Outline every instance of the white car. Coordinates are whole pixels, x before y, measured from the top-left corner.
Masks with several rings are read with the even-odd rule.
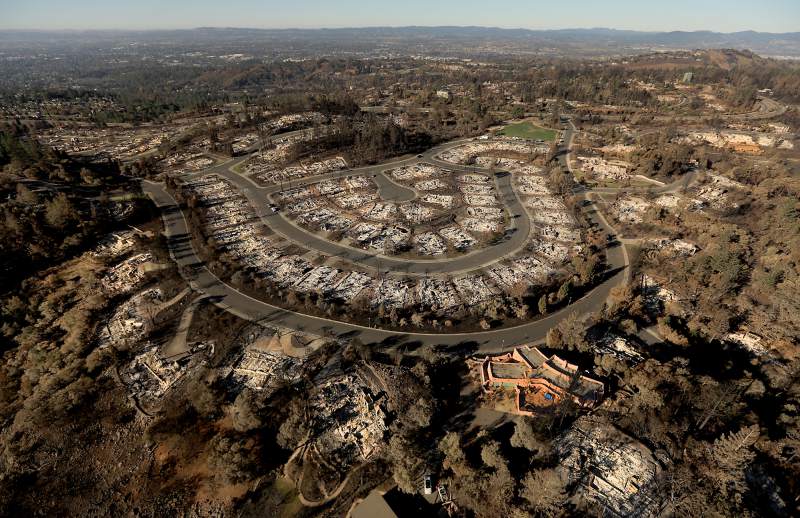
[[[431,495],[433,492],[433,488],[432,479],[431,475],[430,475],[425,474],[423,478],[423,493],[426,495]]]

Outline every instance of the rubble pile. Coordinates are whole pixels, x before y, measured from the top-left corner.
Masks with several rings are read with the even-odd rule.
[[[233,139],[231,143],[234,154],[239,154],[250,148],[259,142],[259,137],[258,133],[252,132],[242,135],[238,136]]]
[[[703,202],[714,209],[720,210],[737,206],[736,202],[730,201],[730,195],[734,193],[745,192],[749,189],[745,185],[720,175],[711,173],[707,175],[706,182],[693,188],[694,194]]]
[[[418,280],[416,287],[416,295],[419,302],[423,307],[446,310],[459,305],[461,301],[456,291],[450,282],[441,279],[423,278]]]
[[[573,252],[579,252],[581,247],[577,245],[570,247],[564,244],[550,241],[541,241],[535,240],[529,244],[528,249],[547,259],[552,264],[557,265],[566,263]]]
[[[409,183],[414,181],[450,176],[452,172],[427,164],[413,164],[415,165],[404,166],[391,170],[388,174],[395,180],[404,183]]]
[[[594,351],[603,355],[609,355],[619,360],[628,362],[632,364],[638,364],[645,358],[623,337],[613,334],[609,334],[601,340],[593,344]]]
[[[647,210],[653,205],[643,198],[629,196],[618,198],[611,206],[611,211],[618,221],[626,223],[641,223]]]
[[[114,312],[103,325],[99,327],[97,337],[100,350],[110,345],[121,346],[133,343],[144,338],[152,324],[152,320],[162,300],[162,292],[160,288],[151,288],[138,293],[118,306]]]
[[[495,283],[507,290],[513,288],[521,283],[530,284],[537,284],[545,281],[556,271],[537,257],[530,255],[509,260],[507,264],[499,264],[492,267],[487,270],[488,275],[492,278]]]
[[[751,134],[731,132],[719,132],[707,131],[705,132],[692,132],[679,140],[689,144],[696,145],[705,143],[718,148],[728,148],[738,152],[757,154],[763,153],[764,148],[781,147],[786,148],[785,142],[792,143],[784,137],[786,133],[755,133]]]
[[[326,117],[322,114],[318,112],[301,112],[303,113],[298,113],[283,115],[275,119],[271,120],[268,124],[271,129],[276,132],[284,132],[298,126],[309,125],[317,125],[322,124],[326,121]]]
[[[481,275],[467,275],[465,276],[453,279],[453,284],[462,302],[467,305],[471,306],[485,302],[499,294],[500,290],[486,282],[486,278]]]
[[[383,278],[378,282],[373,291],[375,296],[372,300],[373,307],[383,306],[386,310],[397,309],[412,306],[417,302],[414,296],[414,285],[407,281],[388,278]]]
[[[97,245],[92,253],[98,257],[111,259],[120,257],[129,253],[135,248],[136,244],[135,233],[132,231],[122,231],[111,233]]]
[[[44,134],[41,138],[42,142],[56,149],[72,154],[83,153],[108,157],[119,160],[128,159],[136,155],[155,150],[163,143],[169,141],[171,136],[185,131],[189,128],[185,125],[173,125],[169,126],[143,126],[132,128],[109,127],[107,128],[89,127],[60,128]]]
[[[135,357],[127,367],[121,370],[120,377],[136,401],[145,408],[156,403],[195,365],[205,361],[207,351],[213,354],[213,344],[199,343],[191,348],[189,354],[176,361],[163,358],[160,353],[158,345],[150,345],[141,353]]]
[[[353,301],[365,290],[373,286],[374,282],[370,276],[359,272],[351,272],[344,275],[327,293],[331,298],[346,301]]]
[[[442,238],[437,234],[433,232],[426,232],[424,233],[415,235],[413,241],[416,248],[421,255],[427,255],[432,256],[445,254],[447,250],[447,246]]]
[[[152,262],[154,258],[153,254],[149,252],[144,252],[126,259],[108,270],[101,280],[102,286],[107,293],[113,296],[130,292],[136,286],[144,279],[145,273],[143,265]]]
[[[453,246],[456,250],[466,250],[472,247],[476,244],[476,239],[466,232],[461,228],[457,226],[449,226],[451,227],[446,227],[439,230],[439,234]]]
[[[516,187],[521,196],[522,202],[530,214],[533,225],[538,234],[532,241],[569,243],[572,247],[581,241],[581,234],[577,227],[577,223],[562,200],[550,192],[546,185],[546,180],[542,175],[541,168],[529,166],[512,169]],[[533,246],[538,249],[538,244]],[[557,261],[563,264],[563,260]]]
[[[358,377],[351,375],[345,375],[327,381],[320,385],[309,401],[309,407],[313,413],[314,440],[317,451],[322,453],[326,459],[343,469],[369,458],[380,445],[387,427],[385,422],[386,416],[380,405]]]
[[[520,167],[525,163],[520,160],[506,158],[479,156],[474,161],[476,165],[486,168],[504,169]]]
[[[618,143],[603,146],[597,149],[599,151],[605,155],[617,155],[622,156],[629,155],[635,151],[636,151],[637,147],[633,145],[629,145]]]
[[[761,356],[766,355],[769,351],[767,347],[763,342],[762,337],[750,332],[744,331],[737,332],[729,333],[722,338],[726,341],[737,344],[757,356]]]
[[[393,220],[397,218],[397,204],[390,202],[376,202],[375,204],[362,207],[360,211],[365,219],[375,221],[380,221],[384,222]]]
[[[437,178],[433,179],[423,180],[413,184],[414,189],[421,191],[427,191],[444,190],[449,188],[449,184]]]
[[[343,209],[354,209],[362,207],[368,203],[375,202],[378,198],[378,193],[375,191],[357,191],[355,192],[343,192],[331,197],[331,200],[338,206]]]
[[[279,352],[261,350],[249,348],[244,353],[242,357],[233,368],[231,376],[233,380],[257,391],[265,391],[270,394],[280,387],[297,382],[302,378],[305,359],[291,357]]]
[[[420,201],[427,204],[435,205],[444,209],[450,209],[454,207],[456,203],[455,197],[451,195],[441,194],[435,194],[429,193],[420,197]]]
[[[161,162],[166,172],[175,173],[196,172],[211,166],[215,161],[208,157],[200,150],[193,146],[189,150],[178,152],[170,155],[165,158]]]
[[[420,224],[431,220],[440,214],[435,210],[419,203],[411,202],[400,205],[400,211],[407,222],[414,224]]]
[[[422,237],[411,239],[410,226],[427,225],[443,215],[442,209],[457,209],[459,196],[452,194],[427,193],[418,201],[398,203],[379,200],[376,184],[369,178],[358,176],[327,180],[305,186],[281,191],[275,198],[286,204],[286,213],[307,229],[338,233],[350,240],[350,244],[367,249],[379,250],[391,253],[401,250],[424,256],[439,255],[449,252],[446,243],[450,243],[454,251],[464,251],[477,245],[479,240],[465,230],[479,234],[499,232],[503,228],[505,211],[500,207],[490,179],[486,175],[473,174],[459,176],[459,184],[465,193],[463,197],[467,203],[466,213],[457,220],[459,228],[437,230],[443,241],[431,236],[437,232],[436,227],[419,232]],[[446,186],[456,192],[454,187],[440,179],[418,180],[432,176],[444,176],[441,170],[425,164],[392,170],[391,175],[412,183],[423,183],[424,188]]]
[[[600,418],[584,415],[576,421],[571,428],[558,442],[559,468],[570,482],[578,482],[584,497],[602,506],[615,516],[639,516],[648,517],[657,515],[659,508],[654,499],[656,479],[662,468],[648,448]]]
[[[631,167],[630,163],[619,160],[609,160],[599,157],[578,156],[581,165],[581,169],[586,173],[591,173],[596,179],[603,180],[610,180],[625,181],[631,178],[629,171]]]
[[[652,239],[646,240],[643,244],[647,249],[656,251],[661,255],[672,258],[681,257],[690,257],[696,254],[700,249],[696,244],[680,239],[671,239],[663,238],[661,239]]]
[[[285,167],[278,167],[277,164],[270,168],[271,162],[278,162],[281,157],[275,157],[273,161],[269,161],[264,158],[258,162],[259,166],[254,162],[248,165],[247,172],[252,173],[255,179],[264,184],[270,185],[324,174],[339,170],[345,169],[347,164],[343,157],[335,157],[328,159],[305,164]]]
[[[546,145],[525,142],[520,140],[501,138],[489,140],[475,141],[444,151],[438,155],[437,159],[457,164],[468,164],[475,161],[480,155],[495,154],[512,154],[529,156],[539,154],[546,154],[549,149]]]
[[[678,300],[677,294],[673,291],[663,287],[661,283],[652,277],[647,275],[642,275],[641,284],[641,291],[647,305],[654,310],[659,310],[664,304]]]

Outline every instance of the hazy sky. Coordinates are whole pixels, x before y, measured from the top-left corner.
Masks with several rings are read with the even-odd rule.
[[[710,30],[726,32],[752,29],[757,31],[780,32],[800,32],[800,0],[569,0],[560,2],[551,0],[391,0],[128,0],[0,0],[0,29],[127,29],[193,28],[201,26],[271,28],[306,27],[352,27],[386,25],[472,25],[544,29],[559,28],[602,27],[643,30]]]

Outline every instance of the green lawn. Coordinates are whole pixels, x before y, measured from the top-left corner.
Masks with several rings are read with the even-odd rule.
[[[125,194],[120,194],[109,196],[109,200],[114,202],[129,201],[137,199],[147,199],[147,196],[141,194],[131,193],[127,193]]]
[[[556,131],[536,126],[529,122],[523,122],[509,125],[502,129],[498,134],[511,137],[518,137],[526,139],[552,141],[556,135]]]

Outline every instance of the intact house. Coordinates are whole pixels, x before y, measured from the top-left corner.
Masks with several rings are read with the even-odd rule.
[[[498,356],[487,356],[477,364],[480,371],[481,386],[485,392],[492,392],[496,390],[515,390],[515,414],[531,416],[566,399],[570,399],[582,408],[592,408],[601,402],[604,392],[603,383],[581,374],[580,369],[555,355],[548,358],[535,347],[526,346],[515,348],[513,352]]]

